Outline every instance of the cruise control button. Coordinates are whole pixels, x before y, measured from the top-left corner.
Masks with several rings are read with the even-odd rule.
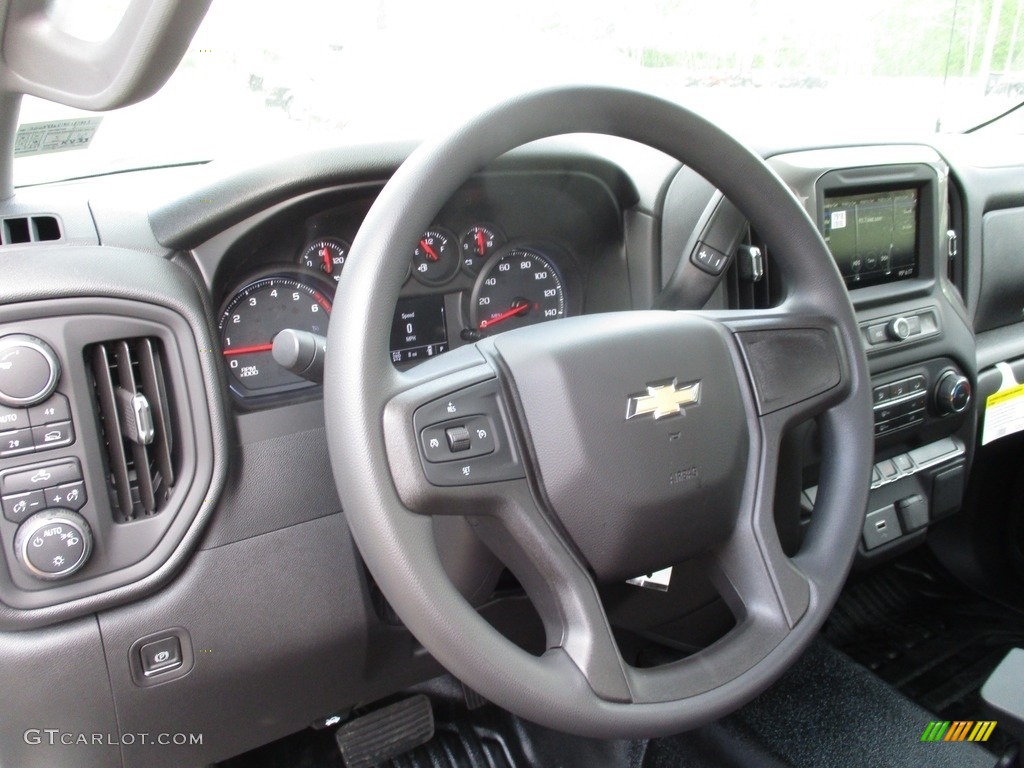
[[[470,435],[472,443],[472,455],[476,456],[491,453],[496,449],[496,443],[494,435],[494,431],[490,421],[486,416],[474,416],[467,420],[466,427]]]
[[[33,436],[31,429],[26,428],[7,432],[0,433],[0,457],[9,457],[31,452],[34,450]]]
[[[431,462],[439,462],[449,460],[451,456],[446,440],[444,427],[440,425],[436,425],[423,430],[421,434],[422,449],[427,460]]]
[[[2,504],[4,516],[12,522],[19,524],[33,514],[44,509],[46,505],[44,492],[38,490],[2,497]]]
[[[58,423],[48,424],[32,428],[32,436],[37,450],[41,450],[69,445],[74,441],[74,433],[70,420]]]
[[[449,448],[452,453],[457,453],[469,450],[471,446],[470,434],[464,425],[458,425],[445,429],[446,440]]]
[[[45,402],[28,409],[28,418],[32,426],[39,426],[67,421],[71,419],[70,409],[68,399],[62,394],[56,393]]]
[[[81,469],[76,459],[69,459],[58,462],[5,473],[0,481],[0,490],[4,496],[34,490],[40,490],[55,486],[78,481],[82,479]]]

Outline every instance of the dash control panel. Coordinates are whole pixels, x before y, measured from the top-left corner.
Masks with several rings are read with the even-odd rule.
[[[877,351],[920,340],[938,334],[940,330],[937,312],[930,307],[898,315],[879,317],[859,324],[865,343],[865,347],[869,354]]]
[[[927,381],[924,375],[916,375],[887,384],[874,387],[872,393],[874,408],[874,427],[875,435],[882,435],[897,429],[922,423],[925,419],[928,398]]]

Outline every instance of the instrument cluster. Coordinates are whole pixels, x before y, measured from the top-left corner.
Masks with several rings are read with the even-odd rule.
[[[397,367],[407,367],[457,346],[497,333],[578,313],[582,305],[579,271],[571,251],[551,239],[507,236],[503,228],[489,220],[476,220],[454,229],[439,222],[427,229],[408,252],[409,273],[395,309],[390,338],[390,358]],[[273,355],[274,339],[287,328],[326,337],[336,285],[348,261],[351,243],[343,226],[334,231],[321,225],[290,254],[285,253],[232,285],[220,307],[219,322],[221,349],[231,392],[247,405],[258,405],[319,388],[317,384],[279,365]]]

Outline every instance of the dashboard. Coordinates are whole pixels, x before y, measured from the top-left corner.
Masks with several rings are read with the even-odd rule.
[[[0,207],[2,221],[51,217],[58,231],[55,239],[0,245],[5,278],[0,303],[0,542],[0,685],[10,691],[31,684],[39,696],[0,728],[0,762],[23,763],[25,724],[59,716],[87,731],[203,730],[206,743],[162,751],[138,743],[96,753],[94,764],[182,765],[217,761],[428,679],[441,670],[397,619],[364,567],[348,529],[329,464],[317,362],[336,301],[335,289],[357,252],[363,218],[411,148],[391,144],[317,152],[231,172],[211,167],[165,169],[24,190]],[[923,543],[966,547],[971,482],[988,479],[980,454],[988,398],[1024,376],[1019,235],[1024,229],[1024,148],[1008,140],[997,159],[966,140],[937,138],[926,143],[765,148],[762,153],[820,229],[850,290],[872,378],[875,460],[857,563],[863,569]],[[408,266],[390,327],[390,363],[403,371],[483,337],[572,315],[651,308],[767,312],[786,297],[786,279],[767,244],[738,211],[699,175],[653,149],[592,137],[573,137],[524,147],[481,169],[438,211],[416,242],[393,244],[393,257]],[[454,583],[491,622],[529,647],[539,630],[521,592],[464,519],[451,517],[434,526],[439,552]],[[602,583],[612,623],[681,645],[709,643],[730,612],[713,610],[708,586],[694,580],[692,588],[656,601],[650,590]],[[786,552],[796,551],[814,509],[821,457],[814,422],[794,426],[778,480],[776,523]],[[176,648],[166,665],[153,654]]]

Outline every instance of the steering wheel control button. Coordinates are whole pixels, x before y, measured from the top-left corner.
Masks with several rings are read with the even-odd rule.
[[[445,429],[445,433],[446,439],[449,449],[452,453],[458,453],[467,451],[471,448],[470,434],[467,428],[463,424]]]
[[[21,525],[15,537],[15,554],[24,570],[38,579],[50,581],[66,578],[80,569],[86,562],[91,552],[92,537],[88,523],[77,513],[64,509],[54,509],[38,513]]]
[[[414,427],[420,436],[419,444],[424,471],[429,483],[439,486],[469,485],[521,478],[525,476],[521,462],[512,447],[506,430],[497,426],[507,423],[499,398],[497,381],[489,380],[420,406],[413,415]]]
[[[720,251],[702,242],[698,242],[691,256],[691,262],[700,269],[710,275],[717,276],[723,272],[729,263],[729,257]]]
[[[65,459],[52,463],[35,465],[25,468],[4,472],[0,481],[0,492],[4,496],[36,490],[44,490],[52,487],[82,480],[82,472],[77,459]]]
[[[2,503],[4,518],[18,525],[32,515],[46,508],[46,497],[43,491],[36,490],[25,493],[6,496],[2,497]]]
[[[33,427],[63,422],[71,420],[71,414],[68,400],[63,394],[55,393],[43,403],[28,409],[28,419]]]
[[[180,639],[175,635],[167,638],[148,643],[142,646],[139,651],[143,674],[148,677],[160,674],[180,667],[183,662],[183,657]]]
[[[52,349],[39,338],[22,334],[16,334],[0,338],[0,403],[12,408],[31,406],[46,400],[56,388],[60,375],[60,363]]]
[[[892,541],[902,536],[903,532],[898,521],[895,506],[891,504],[888,506],[870,513],[866,516],[862,533],[864,548],[869,551]]]

